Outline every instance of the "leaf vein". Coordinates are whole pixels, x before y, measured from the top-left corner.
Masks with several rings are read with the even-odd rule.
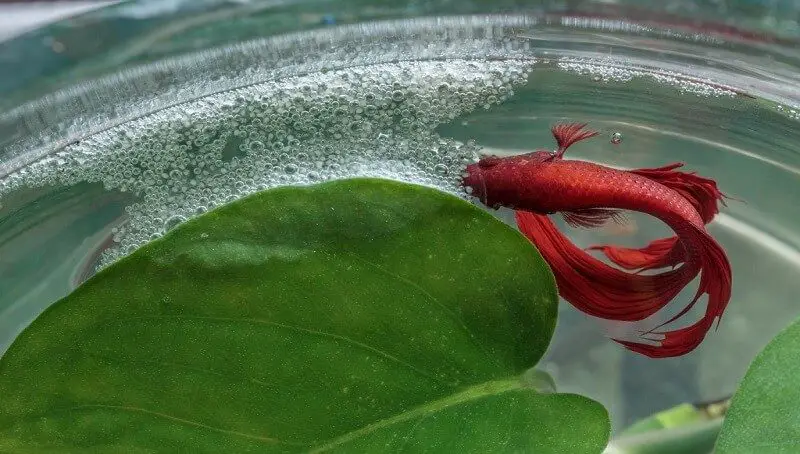
[[[241,377],[231,374],[227,374],[211,370],[168,361],[159,361],[140,358],[125,357],[117,358],[111,356],[88,352],[87,355],[100,359],[119,363],[123,363],[127,362],[170,367],[189,371],[205,375],[211,375],[229,379],[232,381],[249,382],[261,386],[265,388],[269,388],[269,383],[250,377]]]
[[[72,407],[70,411],[89,409],[104,409],[135,413],[139,413],[164,419],[224,434],[271,444],[283,444],[301,446],[306,446],[306,444],[287,442],[274,438],[255,435],[217,427],[191,420],[171,415],[165,413],[132,406],[100,404],[89,404]]]
[[[462,319],[450,308],[445,305],[437,298],[418,284],[411,280],[393,272],[380,265],[362,257],[354,253],[348,251],[349,255],[383,273],[394,278],[403,283],[415,289],[428,299],[433,302],[439,307],[454,321],[458,324],[461,329],[465,332],[472,343],[481,350],[484,355],[496,363],[496,358],[488,352],[478,339]]]
[[[132,321],[146,319],[200,320],[224,322],[240,322],[272,326],[277,328],[310,334],[315,336],[333,339],[347,343],[380,356],[390,361],[402,366],[443,386],[452,386],[444,382],[414,365],[378,348],[343,335],[287,324],[267,320],[251,318],[220,317],[204,316],[164,315],[148,315],[150,316],[128,317],[116,319],[112,321],[121,322]]]

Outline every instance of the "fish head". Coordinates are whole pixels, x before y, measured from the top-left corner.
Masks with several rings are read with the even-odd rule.
[[[529,173],[540,165],[552,162],[556,157],[555,153],[547,150],[537,150],[529,153],[504,157],[492,156],[485,156],[477,162],[467,166],[465,175],[462,180],[462,184],[469,194],[477,198],[484,204],[490,207],[496,208],[503,206],[514,209],[515,185],[512,176],[520,174],[520,167],[525,167]]]
[[[462,179],[462,186],[471,196],[478,198],[482,203],[487,204],[486,195],[487,189],[486,180],[486,174],[490,172],[492,168],[498,165],[502,165],[501,160],[503,159],[493,156],[482,158],[476,163],[469,164],[466,169]]]

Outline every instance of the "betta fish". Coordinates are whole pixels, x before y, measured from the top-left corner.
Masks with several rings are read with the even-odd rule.
[[[539,150],[526,154],[507,157],[488,156],[467,167],[463,186],[484,204],[492,208],[506,207],[514,210],[518,228],[538,249],[554,273],[560,296],[582,312],[608,320],[623,321],[641,321],[662,309],[699,275],[699,287],[693,299],[674,317],[641,335],[661,339],[659,344],[612,339],[630,350],[651,357],[670,357],[683,355],[695,349],[702,341],[717,319],[717,325],[731,297],[732,273],[726,253],[705,227],[718,212],[726,197],[713,180],[678,170],[683,164],[678,162],[660,168],[621,170],[585,161],[564,159],[565,152],[573,143],[596,136],[597,132],[585,129],[586,124],[558,124],[551,129],[558,146],[556,151]],[[568,224],[575,227],[591,228],[622,219],[623,210],[637,211],[658,218],[674,231],[674,236],[655,240],[643,248],[628,248],[610,245],[595,245],[585,250],[576,246],[554,225],[549,216],[559,212]],[[662,327],[685,316],[703,295],[709,295],[704,316],[689,326],[664,331]],[[618,268],[595,257],[589,251],[600,251]],[[656,275],[641,272],[660,268],[669,268]]]

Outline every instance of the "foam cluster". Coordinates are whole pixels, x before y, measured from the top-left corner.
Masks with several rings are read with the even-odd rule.
[[[585,58],[563,57],[558,60],[559,68],[566,71],[589,76],[596,82],[628,82],[636,78],[650,78],[660,85],[673,86],[681,92],[706,97],[733,97],[737,95],[736,91],[728,87],[717,84],[711,81],[668,70],[649,70],[639,69],[623,61],[606,58],[601,60]]]
[[[170,107],[92,135],[15,172],[0,180],[0,197],[22,187],[101,182],[107,190],[135,193],[139,200],[126,208],[126,222],[114,232],[114,246],[105,252],[101,264],[106,265],[183,222],[217,206],[255,192],[278,186],[310,184],[327,180],[360,176],[384,177],[431,186],[455,194],[463,194],[459,182],[466,164],[477,158],[478,146],[440,137],[434,132],[437,126],[479,108],[489,108],[512,96],[514,87],[525,82],[533,63],[531,59],[489,60],[452,60],[442,61],[412,61],[376,64],[296,76],[222,92]]]

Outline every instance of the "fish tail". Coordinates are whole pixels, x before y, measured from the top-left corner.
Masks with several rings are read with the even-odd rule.
[[[646,270],[669,267],[674,267],[682,263],[686,260],[685,250],[676,236],[653,240],[646,246],[642,248],[630,248],[611,245],[593,245],[585,249],[600,251],[613,263],[627,270]]]
[[[730,299],[732,282],[730,265],[723,249],[703,228],[690,225],[682,233],[684,241],[688,242],[696,253],[680,268],[653,275],[632,274],[612,267],[596,259],[572,243],[561,233],[547,216],[524,211],[516,211],[516,219],[521,232],[535,244],[553,272],[562,298],[584,313],[609,320],[626,321],[642,320],[666,306],[687,285],[700,273],[701,278],[697,293],[689,304],[674,317],[646,333],[665,336],[659,345],[613,339],[630,350],[654,358],[678,356],[688,353],[698,346],[712,326],[714,319],[720,319]],[[678,319],[690,311],[704,293],[709,296],[705,317],[689,326],[675,330],[659,332],[655,330]]]
[[[687,240],[698,253],[692,260],[700,269],[700,283],[696,294],[690,303],[676,315],[646,333],[665,336],[658,346],[628,341],[614,340],[630,350],[651,357],[657,358],[679,356],[694,350],[703,340],[716,319],[718,325],[731,297],[732,277],[731,268],[727,257],[721,246],[702,227],[690,226],[685,233]],[[690,311],[703,294],[709,295],[704,317],[691,325],[673,331],[654,331],[659,328],[675,321]]]
[[[556,158],[561,158],[569,147],[576,142],[590,138],[599,134],[599,132],[591,130],[583,130],[588,125],[585,123],[567,123],[563,124],[558,124],[551,127],[551,132],[556,140],[558,147],[556,154]]]
[[[638,321],[653,315],[669,303],[697,274],[699,270],[695,267],[684,267],[652,275],[633,274],[613,267],[597,259],[575,245],[564,235],[557,228],[547,216],[521,210],[516,212],[516,221],[520,230],[538,249],[549,265],[555,277],[561,297],[581,311],[593,316],[615,321]]]

